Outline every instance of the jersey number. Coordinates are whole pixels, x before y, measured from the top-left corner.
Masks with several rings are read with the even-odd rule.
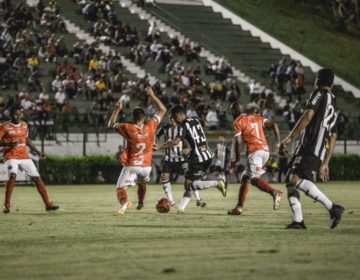
[[[329,132],[335,124],[337,117],[337,113],[335,113],[335,110],[333,106],[332,105],[328,105],[328,109],[329,111],[328,115],[324,118],[323,123],[323,127],[325,127]],[[330,122],[332,118],[333,118],[332,122]],[[335,116],[333,119],[334,114]]]
[[[197,142],[195,143],[202,143],[206,141],[205,136],[204,138],[204,133],[202,128],[201,125],[197,125],[195,128],[195,126],[190,129],[192,130],[190,130],[192,138]],[[200,133],[201,135],[198,134]]]
[[[137,143],[136,146],[137,150],[138,149],[140,150],[134,155],[137,156],[138,156],[142,154],[146,147],[146,144],[144,143]]]
[[[260,141],[260,136],[258,124],[256,123],[251,123],[251,127],[254,129],[255,129],[256,134],[257,138],[257,141],[260,143],[262,143],[261,139]]]

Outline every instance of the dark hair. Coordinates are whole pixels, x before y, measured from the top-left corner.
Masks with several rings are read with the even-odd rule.
[[[132,115],[134,122],[137,122],[145,118],[145,113],[143,109],[139,107],[135,108],[134,107]]]
[[[185,111],[184,107],[180,105],[175,105],[171,110],[170,112],[170,116],[173,118],[175,118],[175,116],[182,113],[182,114],[186,114]]]
[[[323,68],[318,71],[316,76],[317,80],[317,86],[332,86],[332,85],[334,81],[334,74],[333,70],[332,70],[328,68]]]
[[[240,115],[241,115],[243,109],[242,105],[239,101],[235,101],[230,105],[230,109],[232,114],[234,118],[236,118]]]
[[[12,116],[14,115],[17,110],[21,110],[20,107],[14,106],[15,107],[10,107],[9,111],[9,115]]]

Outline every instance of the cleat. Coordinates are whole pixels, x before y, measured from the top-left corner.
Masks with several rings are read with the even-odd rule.
[[[144,208],[144,203],[138,203],[136,207],[137,210],[142,210],[140,209]]]
[[[333,204],[333,205],[329,212],[330,213],[330,217],[331,223],[330,228],[333,229],[338,225],[341,220],[342,216],[343,213],[345,209],[341,206],[336,204]]]
[[[224,180],[221,179],[219,180],[218,181],[217,189],[222,193],[223,197],[226,197],[226,191],[225,184]]]
[[[132,204],[131,202],[127,202],[127,203],[123,205],[119,211],[117,212],[117,216],[121,217],[125,215],[126,210],[132,208]]]
[[[10,208],[4,207],[3,209],[3,213],[6,214],[10,213]]]
[[[280,207],[281,203],[280,203],[283,193],[282,191],[278,190],[277,189],[274,193],[273,197],[274,199],[274,203],[273,208],[274,210],[278,210]]]
[[[179,214],[184,214],[184,210],[182,209],[178,209],[177,212]]]
[[[301,229],[305,230],[307,229],[303,221],[299,222],[297,222],[293,221],[293,222],[289,224],[284,228],[287,229],[297,229],[301,230]]]
[[[172,207],[176,206],[176,202],[175,201],[171,201],[170,204],[171,208]]]
[[[54,205],[50,204],[52,205],[46,206],[46,209],[44,210],[49,211],[55,211],[60,208],[58,207],[60,206]]]
[[[206,202],[201,202],[203,201],[200,200],[196,201],[196,206],[203,208],[206,207]]]
[[[227,214],[230,215],[238,216],[242,214],[243,210],[242,207],[235,207],[234,209],[228,210]]]

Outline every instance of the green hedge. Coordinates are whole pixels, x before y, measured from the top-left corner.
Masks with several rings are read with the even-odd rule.
[[[67,157],[63,158],[57,157],[50,157],[40,161],[40,172],[43,179],[47,184],[79,184],[112,183],[116,183],[119,173],[119,166],[115,159],[108,156],[91,156],[87,157]]]
[[[119,167],[117,162],[112,157],[106,156],[90,156],[88,157],[68,157],[64,158],[56,157],[51,157],[40,161],[40,172],[42,177],[47,184],[93,184],[100,183],[115,184],[119,175]],[[360,180],[360,156],[356,155],[347,155],[335,154],[330,163],[330,176],[331,180]]]
[[[335,154],[331,160],[330,163],[330,179],[333,180],[360,180],[360,156],[358,155]]]

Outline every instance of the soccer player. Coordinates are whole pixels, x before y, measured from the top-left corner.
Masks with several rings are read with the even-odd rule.
[[[241,143],[242,141],[246,143],[247,147],[246,156],[246,167],[242,175],[238,199],[238,202],[235,208],[228,211],[228,215],[241,215],[243,211],[245,199],[249,188],[249,183],[255,186],[262,191],[268,193],[273,199],[274,204],[273,206],[274,210],[279,210],[282,191],[274,189],[264,180],[261,177],[265,172],[263,168],[269,159],[269,150],[266,139],[264,134],[263,127],[271,128],[276,140],[276,147],[280,147],[280,135],[278,127],[273,121],[264,118],[259,115],[253,114],[243,114],[242,104],[236,101],[231,104],[231,112],[234,118],[235,142],[235,152],[238,162],[240,157]]]
[[[215,161],[213,167],[212,166],[213,171],[217,173],[218,180],[219,179],[225,180],[224,181],[226,185],[228,180],[227,177],[227,171],[230,167],[230,159],[229,161],[230,155],[230,150],[228,146],[225,142],[225,140],[224,136],[220,135],[219,138],[219,142],[218,142],[216,147],[214,159]]]
[[[27,146],[37,155],[41,158],[45,157],[44,153],[39,151],[28,137],[28,128],[25,122],[21,121],[22,113],[20,109],[13,106],[10,110],[10,121],[3,122],[0,126],[0,137],[3,147],[3,156],[9,179],[6,183],[5,200],[3,211],[3,213],[10,213],[10,202],[12,193],[15,185],[17,173],[19,169],[29,176],[34,183],[45,204],[45,211],[51,211],[56,210],[60,207],[55,205],[49,199],[46,188],[33,161],[31,160],[27,151]]]
[[[185,175],[184,188],[185,186],[185,192],[178,208],[178,213],[183,213],[192,196],[192,192],[196,190],[202,190],[212,188],[217,188],[225,198],[226,192],[225,184],[223,180],[211,181],[200,180],[211,164],[213,155],[208,145],[207,141],[200,119],[196,118],[187,118],[184,107],[177,105],[171,109],[171,116],[180,127],[178,134],[174,139],[154,148],[157,149],[166,149],[178,145],[182,141],[187,141],[191,148],[188,160],[189,165]]]
[[[131,207],[131,203],[127,200],[127,189],[137,183],[138,185],[138,197],[139,199],[137,209],[140,210],[143,206],[143,202],[146,189],[146,184],[150,179],[153,144],[158,125],[166,112],[166,109],[162,102],[156,97],[152,89],[149,87],[145,89],[147,95],[156,106],[158,110],[156,114],[148,121],[145,121],[145,113],[143,109],[138,107],[133,109],[132,116],[133,123],[118,123],[117,121],[118,115],[122,109],[122,103],[117,103],[108,124],[108,128],[115,128],[117,132],[127,140],[127,144],[122,156],[123,168],[118,179],[116,191],[118,200],[121,206],[118,215],[120,216],[124,215],[127,209]]]
[[[280,149],[283,149],[301,134],[300,140],[290,161],[288,174],[286,179],[289,203],[293,213],[293,222],[286,226],[287,229],[306,229],[303,218],[300,200],[300,191],[302,191],[308,196],[317,201],[321,202],[330,214],[330,228],[335,228],[340,221],[344,210],[342,206],[335,204],[320,191],[314,183],[314,173],[319,172],[320,179],[324,182],[329,181],[329,163],[335,146],[337,134],[336,125],[338,111],[334,94],[331,91],[334,79],[334,72],[330,69],[325,68],[318,71],[315,82],[315,89],[311,94],[306,106],[305,111],[297,123],[288,136],[283,139]]]
[[[165,150],[165,158],[162,165],[161,178],[162,183],[164,191],[167,197],[170,202],[171,206],[175,206],[175,201],[172,194],[171,183],[171,174],[175,172],[183,176],[188,168],[188,164],[184,156],[184,153],[189,153],[188,148],[185,142],[180,141],[178,144]],[[176,123],[173,118],[170,117],[169,123],[161,127],[157,133],[157,138],[164,137],[164,141],[167,142],[174,139],[178,134],[180,127],[176,125]],[[194,190],[194,195],[196,199],[196,206],[206,207],[206,203],[201,200],[198,190]]]

